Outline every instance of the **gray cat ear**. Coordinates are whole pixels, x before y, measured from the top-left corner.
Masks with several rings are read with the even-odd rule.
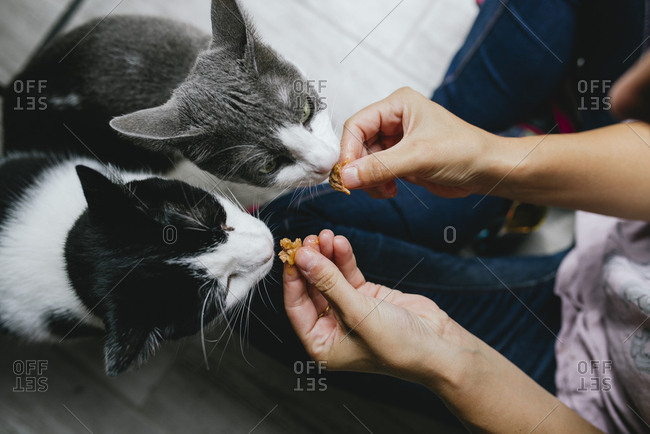
[[[171,100],[163,105],[158,107],[142,110],[129,114],[115,118],[110,122],[110,126],[119,133],[131,138],[158,141],[166,141],[199,135],[200,131],[191,131],[181,125],[179,112],[175,100]]]
[[[249,25],[236,0],[212,0],[212,6],[211,13],[213,37],[212,42],[213,47],[218,47],[230,50],[237,59],[246,59],[252,68],[257,72],[257,67],[255,57],[253,29]]]

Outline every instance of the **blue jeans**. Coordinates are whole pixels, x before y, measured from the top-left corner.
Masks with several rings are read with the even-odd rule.
[[[267,221],[277,241],[284,237],[295,238],[317,233],[327,228],[350,239],[360,268],[368,280],[405,291],[431,298],[457,322],[503,354],[549,391],[554,392],[554,343],[560,324],[559,300],[553,293],[555,273],[566,252],[540,257],[466,258],[439,249],[452,235],[444,235],[445,224],[454,223],[459,237],[470,237],[485,217],[501,213],[505,201],[483,202],[473,208],[481,198],[473,197],[454,201],[437,198],[424,189],[415,185],[402,186],[396,198],[387,200],[373,200],[363,192],[355,191],[349,196],[336,192],[324,185],[300,195],[291,194],[276,200],[262,210],[260,217]],[[253,304],[254,317],[264,325],[251,323],[249,338],[259,348],[290,365],[308,359],[289,324],[283,309],[281,290],[281,265],[278,261],[272,272],[270,290],[258,292]],[[328,373],[329,381],[374,398],[428,412],[437,408],[441,418],[449,416],[435,396],[422,388],[391,379],[356,374]],[[456,209],[458,220],[446,221],[447,205]]]
[[[291,220],[291,230],[298,233],[313,231],[315,221],[327,222],[327,226],[320,228],[361,228],[366,231],[380,234],[438,251],[455,252],[468,245],[481,230],[485,228],[487,222],[500,221],[508,210],[512,201],[495,197],[473,196],[455,199],[445,199],[433,195],[425,188],[399,181],[398,186],[400,192],[395,198],[388,200],[371,200],[362,191],[353,191],[348,201],[329,187],[321,186],[311,190],[304,190],[290,195],[284,203],[292,205],[284,210],[273,204],[269,208]]]
[[[485,0],[466,40],[451,62],[443,82],[431,98],[471,124],[490,131],[502,131],[516,123],[528,121],[530,117],[540,115],[540,107],[559,99],[559,92],[571,101],[573,118],[578,129],[591,129],[614,123],[609,111],[608,90],[612,83],[636,61],[648,43],[646,39],[647,0],[628,0],[621,2],[606,0]],[[578,59],[582,59],[580,68],[575,65]]]

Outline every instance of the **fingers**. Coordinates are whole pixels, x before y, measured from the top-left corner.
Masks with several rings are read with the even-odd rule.
[[[341,272],[343,276],[354,288],[358,288],[367,282],[366,281],[362,273],[357,266],[356,259],[353,253],[352,248],[348,240],[342,236],[337,236],[333,239],[334,257],[334,262]]]
[[[315,251],[320,252],[320,242],[318,237],[314,235],[310,235],[305,238],[305,239],[303,243],[303,247],[309,247],[315,250]]]
[[[358,317],[358,313],[367,304],[365,298],[360,294],[350,285],[337,266],[322,255],[308,248],[302,248],[297,251],[295,259],[298,268],[309,283],[315,286],[337,311],[345,323],[348,324]]]
[[[383,100],[370,105],[349,118],[345,124],[341,142],[341,161],[349,160],[353,161],[363,156],[364,145],[372,145],[372,142],[380,135],[401,137],[403,129],[402,122],[403,112],[404,106],[401,100],[396,97],[396,93]]]
[[[411,144],[405,139],[397,145],[389,149],[360,158],[345,166],[341,172],[342,180],[345,186],[350,189],[361,188],[365,189],[369,188],[373,188],[381,193],[387,194],[396,193],[395,179],[405,177],[413,174],[419,165],[417,159],[421,157],[410,149],[406,149]]]
[[[423,100],[430,101],[411,89],[404,88],[395,92],[387,98],[363,109],[346,121],[341,144],[341,161],[347,160],[351,163],[344,166],[341,173],[343,184],[350,189],[362,189],[374,198],[392,198],[398,193],[395,179],[415,173],[414,168],[421,156],[411,148],[406,149],[405,131],[412,122],[412,116]]]
[[[310,235],[306,237],[303,246],[310,248],[324,255],[329,258],[331,258],[331,239],[328,243],[327,234],[324,236],[320,236]],[[323,296],[317,288],[313,287],[313,285],[307,285],[307,292],[313,303],[317,312],[323,312],[326,308],[328,304],[327,300]],[[330,238],[334,237],[333,233],[329,230]],[[329,232],[327,231],[323,231],[322,233]]]
[[[306,336],[314,326],[318,318],[317,308],[307,292],[306,282],[296,267],[285,264],[283,276],[284,288],[284,303],[288,318],[299,337]]]
[[[320,251],[322,255],[331,260],[334,254],[333,242],[334,238],[334,233],[330,230],[322,230],[318,237],[319,243],[321,249]]]

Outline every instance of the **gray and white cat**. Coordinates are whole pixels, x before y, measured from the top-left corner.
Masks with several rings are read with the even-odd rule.
[[[67,338],[96,335],[105,337],[105,361],[107,374],[115,375],[143,363],[160,343],[196,333],[236,304],[246,302],[254,286],[270,271],[274,259],[273,238],[267,227],[223,198],[178,181],[153,178],[147,173],[110,170],[96,161],[86,158],[61,158],[43,154],[26,154],[0,159],[0,330],[30,341],[60,341]]]
[[[166,19],[134,16],[116,16],[88,23],[56,39],[17,76],[4,104],[6,150],[52,150],[51,143],[72,143],[74,152],[94,156],[104,162],[131,169],[148,168],[167,174],[175,163],[189,161],[220,179],[275,190],[311,185],[324,181],[339,157],[339,146],[328,115],[315,89],[297,68],[260,40],[249,20],[234,0],[212,0],[211,12],[213,32],[211,37],[188,25]],[[25,110],[25,101],[44,102],[45,110]]]

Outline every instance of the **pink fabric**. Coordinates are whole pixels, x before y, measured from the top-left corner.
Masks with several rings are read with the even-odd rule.
[[[606,432],[649,432],[650,414],[650,289],[650,223],[630,221],[578,212],[576,226],[576,246],[563,262],[558,273],[556,292],[562,299],[562,326],[556,346],[558,366],[556,377],[559,398],[589,421]]]
[[[561,134],[566,134],[575,132],[573,125],[569,117],[561,110],[557,106],[553,106],[553,111],[554,117],[558,124],[558,132]]]

